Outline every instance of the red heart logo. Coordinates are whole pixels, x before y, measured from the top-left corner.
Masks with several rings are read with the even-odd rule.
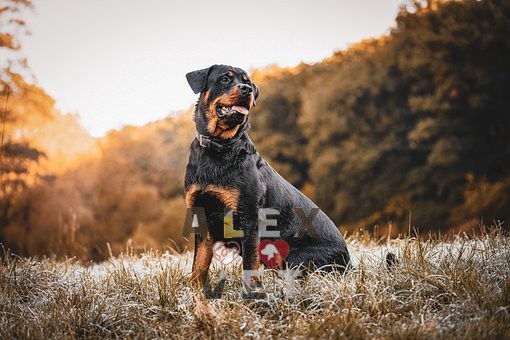
[[[289,247],[287,242],[280,239],[273,242],[270,240],[264,240],[259,243],[258,249],[258,253],[261,260],[270,268],[274,268],[278,267],[282,268],[283,261],[287,256],[289,252]]]
[[[214,243],[213,248],[213,258],[218,261],[224,265],[229,265],[239,256],[240,252],[240,248],[238,243],[234,241],[225,242],[219,241]]]

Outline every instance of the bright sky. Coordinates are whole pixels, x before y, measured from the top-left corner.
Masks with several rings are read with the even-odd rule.
[[[84,126],[95,136],[102,136],[109,130],[127,124],[140,125],[166,116],[173,112],[187,108],[197,100],[185,80],[185,74],[190,71],[207,67],[215,63],[230,64],[248,70],[274,64],[291,67],[302,61],[309,63],[318,62],[334,52],[362,39],[385,34],[394,23],[394,19],[403,0],[260,0],[246,1],[218,0],[212,1],[130,0],[41,0],[35,2],[35,11],[27,19],[32,36],[22,39],[23,48],[37,81],[57,102],[57,107],[64,113],[78,113]]]

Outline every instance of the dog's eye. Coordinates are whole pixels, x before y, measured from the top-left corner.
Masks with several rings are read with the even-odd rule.
[[[224,76],[220,78],[220,82],[224,85],[226,85],[230,83],[230,78],[226,76]]]

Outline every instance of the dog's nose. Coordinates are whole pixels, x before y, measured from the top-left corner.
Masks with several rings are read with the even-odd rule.
[[[240,84],[239,87],[242,95],[248,95],[252,93],[253,92],[253,88],[249,85],[245,84]]]

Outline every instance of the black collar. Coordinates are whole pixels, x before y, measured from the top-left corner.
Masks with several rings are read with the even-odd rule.
[[[201,134],[197,132],[196,138],[198,141],[200,146],[204,147],[205,148],[211,149],[215,151],[220,152],[228,148],[233,144],[245,134],[245,132],[242,132],[238,137],[234,137],[234,138],[227,142],[222,143],[218,141],[214,141],[211,137],[204,135]]]

